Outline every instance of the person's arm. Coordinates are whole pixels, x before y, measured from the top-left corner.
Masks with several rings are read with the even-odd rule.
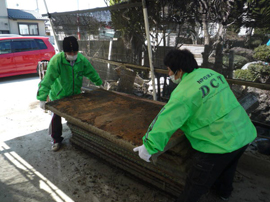
[[[59,70],[58,65],[57,58],[53,57],[51,60],[48,64],[47,70],[45,75],[43,79],[38,85],[37,99],[41,101],[46,101],[50,90],[51,90],[51,86],[54,82],[59,76]]]
[[[180,102],[179,100],[171,98],[169,101],[162,109],[157,116],[150,125],[147,132],[143,138],[143,143],[149,154],[151,154],[151,155],[160,151],[163,151],[170,138],[174,133],[177,130],[185,123],[188,118],[190,113],[188,108],[185,104]]]
[[[84,76],[86,77],[97,86],[103,85],[101,84],[103,83],[99,75],[94,68],[90,62],[85,58],[84,59],[85,63],[84,72]]]

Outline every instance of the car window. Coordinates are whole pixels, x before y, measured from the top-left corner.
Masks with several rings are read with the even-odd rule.
[[[13,43],[14,52],[18,52],[27,51],[37,50],[38,48],[38,47],[34,40],[14,40]]]
[[[35,39],[36,43],[37,42],[39,49],[47,49],[47,47],[43,40],[39,39]]]
[[[0,54],[4,54],[11,53],[11,41],[10,40],[6,40],[4,41],[0,41]]]

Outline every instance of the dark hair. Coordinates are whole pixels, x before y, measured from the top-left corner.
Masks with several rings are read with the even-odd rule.
[[[172,49],[174,50],[169,51],[165,57],[164,60],[164,64],[165,66],[170,68],[174,73],[178,70],[182,69],[185,72],[189,73],[198,68],[198,65],[194,57],[194,56],[189,50],[185,49],[181,50],[177,49]]]
[[[65,37],[63,41],[63,51],[66,52],[75,52],[79,50],[79,46],[77,40],[74,36],[67,36],[69,37]]]

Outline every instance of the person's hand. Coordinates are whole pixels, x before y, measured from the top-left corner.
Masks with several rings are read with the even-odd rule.
[[[45,103],[47,102],[43,101],[40,101],[40,108],[44,110],[45,110]]]
[[[146,149],[144,145],[140,145],[142,146],[136,147],[132,150],[135,152],[138,152],[139,157],[147,162],[150,162],[150,160],[149,160],[151,156],[147,150]]]

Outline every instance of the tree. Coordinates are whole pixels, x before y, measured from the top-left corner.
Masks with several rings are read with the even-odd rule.
[[[185,6],[186,13],[191,13],[194,17],[195,21],[199,22],[203,28],[206,49],[204,58],[207,59],[208,52],[207,47],[209,45],[215,49],[215,63],[214,68],[217,69],[222,67],[222,53],[223,45],[225,41],[226,31],[228,27],[233,25],[239,30],[241,26],[250,27],[250,35],[254,28],[262,28],[269,27],[270,21],[270,1],[264,0],[208,0],[210,1],[202,0],[192,0],[188,1],[181,1],[182,3],[180,10],[184,3],[188,6]],[[215,37],[215,40],[211,43],[209,35],[209,31],[208,26],[211,23],[218,23],[218,31]],[[208,62],[204,60],[203,63],[208,67]]]
[[[254,49],[254,57],[255,59],[267,62],[270,62],[270,47],[265,45],[261,45],[263,46],[260,46]]]
[[[234,26],[235,30],[239,30],[241,26],[251,27],[250,31],[255,28],[269,27],[270,21],[270,1],[266,0],[180,0],[148,0],[148,5],[149,22],[153,41],[152,43],[154,52],[163,40],[164,44],[166,36],[173,32],[177,33],[178,37],[192,37],[194,42],[196,38],[197,27],[202,27],[204,34],[204,43],[210,49],[206,49],[204,57],[206,61],[211,53],[211,52],[215,51],[215,63],[214,67],[217,69],[222,68],[222,56],[223,48],[226,38],[226,32],[229,26]],[[113,24],[117,27],[122,29],[123,37],[128,41],[132,41],[139,33],[140,39],[145,41],[143,14],[137,15],[132,13],[132,9],[130,9],[124,13],[118,11],[114,13],[115,22],[118,20],[118,22]],[[214,38],[210,38],[209,30],[208,26],[212,23],[217,24],[218,30]],[[128,2],[121,0],[106,0],[112,5],[119,3]],[[141,2],[141,0],[129,0],[128,3]],[[129,26],[123,26],[123,24],[128,18]],[[182,45],[176,42],[176,48]],[[208,62],[204,61],[203,63],[208,67]],[[119,19],[124,19],[120,23]],[[162,33],[163,37],[158,37]],[[145,46],[144,41],[141,46]]]

